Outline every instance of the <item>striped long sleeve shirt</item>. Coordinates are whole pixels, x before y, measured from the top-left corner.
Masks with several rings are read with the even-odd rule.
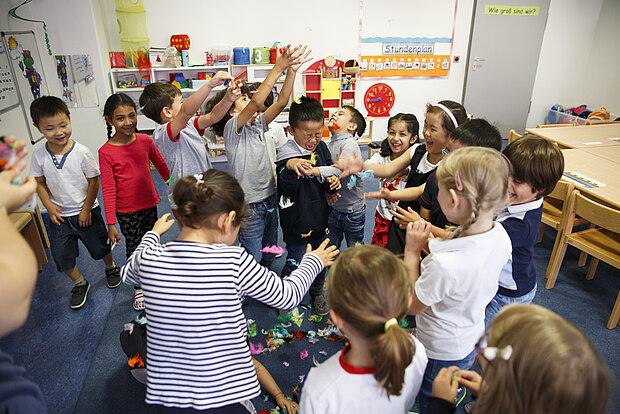
[[[241,304],[242,297],[249,296],[275,308],[290,309],[298,305],[315,277],[324,267],[317,255],[306,254],[297,270],[284,280],[260,265],[242,248],[220,244],[204,244],[195,242],[175,241],[162,245],[158,234],[151,231],[146,233],[139,246],[122,269],[122,278],[125,283],[142,286],[148,319],[147,340],[147,403],[174,407],[202,409],[220,407],[256,397],[260,390],[247,342],[247,327]]]

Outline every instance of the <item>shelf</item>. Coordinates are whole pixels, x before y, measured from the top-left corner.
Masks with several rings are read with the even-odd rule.
[[[228,70],[228,66],[221,65],[223,66],[201,66],[179,67],[153,67],[150,69],[154,72],[164,72],[187,71],[203,71],[224,70]]]
[[[111,72],[121,73],[124,72],[137,72],[141,69],[135,68],[111,68]],[[146,68],[145,70],[147,70]],[[149,68],[148,70],[150,70]]]
[[[125,88],[115,87],[113,91],[115,93],[130,92],[134,92],[143,91],[144,89],[143,87],[139,87]]]

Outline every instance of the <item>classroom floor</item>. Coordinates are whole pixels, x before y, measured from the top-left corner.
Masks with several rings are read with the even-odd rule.
[[[40,385],[46,400],[49,412],[58,414],[89,413],[145,412],[145,387],[132,377],[119,341],[123,326],[138,314],[132,309],[133,287],[122,285],[115,289],[108,289],[105,284],[102,263],[93,262],[82,245],[78,266],[92,285],[85,305],[80,310],[71,310],[68,306],[72,284],[68,277],[57,272],[48,250],[50,261],[39,275],[28,320],[22,328],[0,340],[0,349],[13,356],[16,364],[25,366],[29,377]],[[620,287],[619,271],[601,262],[593,280],[585,280],[586,267],[577,268],[578,251],[569,247],[554,290],[544,289],[544,275],[556,233],[548,228],[542,242],[536,246],[534,259],[538,274],[538,289],[534,302],[555,311],[579,327],[593,342],[615,375],[616,380],[612,393],[614,399],[611,413],[620,413],[620,327],[608,331],[605,326]],[[271,373],[286,395],[291,396],[294,388],[315,362],[320,363],[330,355],[342,348],[342,343],[322,339],[313,344],[306,338],[280,346],[276,351],[256,356]],[[275,311],[251,299],[244,310],[248,319],[256,320],[258,335],[249,341],[265,343],[265,335],[260,331],[270,329],[279,322]],[[158,208],[160,215],[169,211],[164,181],[154,172],[153,176],[162,200]],[[369,243],[371,239],[376,201],[367,202],[365,242]],[[324,321],[318,324],[308,321],[313,309],[301,307],[304,317],[300,330],[316,330],[326,326]],[[269,410],[275,407],[274,399],[264,393],[253,400],[257,410]],[[113,252],[118,265],[125,263],[123,244]],[[377,191],[378,179],[365,181],[366,191]],[[179,234],[176,225],[163,237],[164,241],[172,240]],[[274,270],[278,273],[284,263],[285,255],[274,263]],[[309,355],[304,361],[300,357],[300,352],[307,350]],[[216,164],[216,168],[227,169],[226,163]],[[305,304],[310,304],[306,295]]]

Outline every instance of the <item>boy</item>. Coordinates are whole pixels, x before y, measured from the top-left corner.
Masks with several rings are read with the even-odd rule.
[[[340,247],[344,235],[348,248],[358,243],[363,243],[364,231],[364,226],[366,218],[365,209],[365,202],[363,198],[363,183],[359,174],[345,178],[343,182],[343,187],[340,192],[340,196],[333,204],[333,209],[329,217],[329,232],[331,241],[336,247]],[[365,131],[366,123],[361,113],[353,107],[348,105],[340,108],[331,116],[328,125],[331,135],[331,142],[327,144],[333,160],[335,161],[339,158],[348,158],[361,157],[361,151],[356,141]]]
[[[78,239],[84,243],[93,259],[98,260],[103,259],[108,288],[115,288],[121,283],[119,269],[114,263],[106,227],[102,218],[97,199],[99,187],[99,169],[91,152],[84,146],[71,139],[72,132],[70,114],[66,104],[58,97],[46,96],[34,100],[29,109],[35,126],[43,135],[48,142],[34,151],[31,162],[31,174],[37,182],[37,192],[50,217],[50,236],[51,252],[59,272],[64,272],[74,283],[70,305],[73,310],[84,306],[90,286],[78,269],[76,259],[79,254]]]
[[[232,104],[228,104],[225,116],[212,127],[213,132],[223,138],[231,174],[238,180],[245,194],[248,210],[244,226],[239,231],[239,242],[255,260],[265,267],[270,268],[275,258],[274,254],[268,253],[263,254],[261,250],[265,247],[277,244],[277,208],[275,174],[269,155],[265,134],[269,129],[269,125],[287,105],[292,91],[297,71],[302,64],[308,61],[307,57],[310,52],[304,45],[293,48],[289,46],[276,59],[276,63],[265,79],[256,90],[243,89],[241,97]],[[287,74],[278,98],[271,106],[265,108],[265,101],[281,74],[286,70]],[[221,92],[208,102],[207,109],[221,104]]]
[[[212,168],[203,136],[205,129],[221,119],[224,115],[229,105],[239,98],[240,94],[238,84],[232,84],[224,94],[222,102],[206,114],[199,116],[194,115],[209,95],[214,87],[220,86],[226,81],[232,81],[233,77],[225,71],[218,71],[213,78],[183,102],[181,91],[175,85],[159,82],[150,84],[145,87],[139,99],[142,113],[158,124],[153,133],[153,139],[165,161],[170,171],[170,184],[168,190],[168,200],[176,218],[176,206],[172,197],[172,192],[175,184],[173,180],[188,175],[198,174]]]
[[[499,281],[499,290],[486,309],[485,321],[486,327],[490,324],[502,307],[510,303],[531,303],[536,293],[536,270],[533,263],[534,247],[538,240],[543,208],[543,197],[552,192],[557,182],[562,176],[564,169],[564,158],[557,145],[540,137],[528,136],[512,142],[502,152],[510,161],[513,167],[513,175],[509,183],[509,205],[497,216],[496,221],[502,224],[511,239],[513,254],[502,270]]]
[[[333,193],[339,189],[340,183],[337,177],[339,170],[328,166],[332,164],[330,153],[325,143],[321,141],[324,115],[323,108],[317,100],[303,96],[298,101],[291,104],[288,131],[294,137],[278,150],[276,165],[280,221],[287,252],[287,259],[281,274],[286,276],[296,269],[306,251],[306,245],[319,246],[326,237],[328,220],[331,209],[327,203],[324,192]],[[309,290],[317,314],[324,316],[329,313],[329,306],[323,292],[323,287],[326,273],[325,268],[315,279]]]

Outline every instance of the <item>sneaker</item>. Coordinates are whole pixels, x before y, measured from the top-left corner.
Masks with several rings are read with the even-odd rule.
[[[145,309],[143,294],[143,293],[142,289],[135,289],[134,296],[134,301],[133,306],[134,310],[139,311],[141,311]]]
[[[120,285],[121,281],[120,273],[120,269],[117,265],[113,267],[105,270],[106,280],[108,289],[109,288],[114,288]]]
[[[313,301],[313,303],[316,314],[323,316],[325,316],[329,313],[330,307],[328,302],[325,296],[321,294],[321,295],[316,296]]]
[[[71,291],[72,295],[70,303],[70,307],[73,309],[77,309],[83,306],[86,301],[88,292],[90,288],[90,285],[87,281],[85,285],[75,286]]]

